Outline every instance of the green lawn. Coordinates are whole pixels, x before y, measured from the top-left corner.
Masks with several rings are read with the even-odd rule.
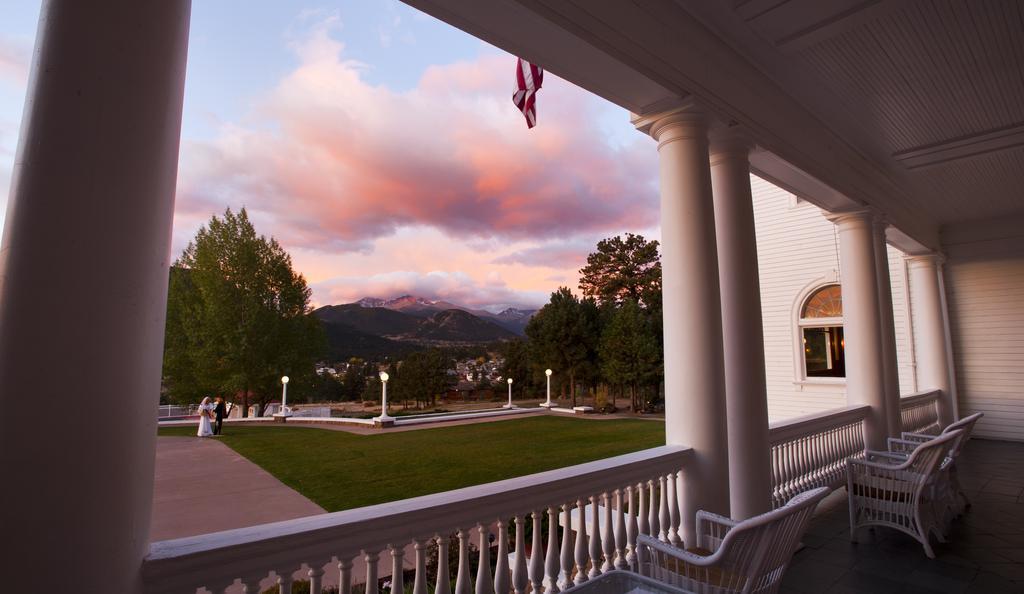
[[[519,476],[627,453],[664,444],[664,425],[660,422],[627,419],[593,420],[545,416],[493,422],[370,435],[357,435],[341,431],[295,427],[225,425],[223,442],[330,512],[429,494]],[[195,427],[160,428],[160,436],[195,436]]]

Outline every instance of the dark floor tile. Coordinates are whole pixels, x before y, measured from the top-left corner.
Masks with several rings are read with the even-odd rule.
[[[795,564],[788,569],[784,577],[783,586],[801,593],[814,594],[823,591],[833,584],[847,572],[847,568],[828,564],[809,562]]]
[[[1024,594],[1024,585],[1015,583],[999,575],[989,572],[981,572],[973,581],[966,592],[968,594]]]

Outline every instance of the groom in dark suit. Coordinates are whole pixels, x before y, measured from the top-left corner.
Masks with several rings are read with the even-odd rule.
[[[223,399],[219,394],[216,398],[216,403],[214,411],[215,413],[215,422],[213,430],[214,435],[220,435],[221,433],[223,419],[227,417],[227,408]]]

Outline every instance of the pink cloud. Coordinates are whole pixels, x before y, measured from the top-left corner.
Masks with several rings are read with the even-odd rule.
[[[429,68],[414,89],[399,93],[363,81],[360,65],[342,59],[343,49],[324,26],[295,48],[303,63],[261,102],[256,118],[266,125],[226,125],[214,141],[184,143],[177,213],[182,217],[202,219],[227,207],[247,206],[254,219],[274,220],[274,235],[287,245],[329,251],[367,250],[374,240],[411,225],[436,227],[453,236],[520,240],[648,227],[658,222],[657,198],[651,182],[656,176],[654,145],[641,137],[626,147],[611,147],[603,138],[596,121],[603,106],[599,99],[555,77],[547,77],[539,101],[539,126],[529,131],[510,99],[514,59],[506,55],[488,55],[472,61]]]
[[[543,291],[519,291],[511,288],[493,274],[480,283],[464,273],[436,271],[425,273],[409,271],[396,271],[367,276],[339,277],[313,284],[312,288],[319,304],[350,303],[367,296],[387,298],[408,294],[432,300],[443,300],[468,307],[483,308],[496,312],[508,307],[535,308],[547,301],[549,294]]]

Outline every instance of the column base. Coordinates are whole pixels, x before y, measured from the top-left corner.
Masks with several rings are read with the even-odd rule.
[[[374,427],[380,429],[394,427],[395,425],[395,418],[388,416],[383,416],[379,417],[374,417],[372,420],[374,424]]]
[[[555,407],[558,406],[554,403],[545,402],[538,405],[541,407],[550,409]]]
[[[518,408],[518,406],[513,404],[506,404],[502,406],[502,408],[507,409],[513,409]]]

